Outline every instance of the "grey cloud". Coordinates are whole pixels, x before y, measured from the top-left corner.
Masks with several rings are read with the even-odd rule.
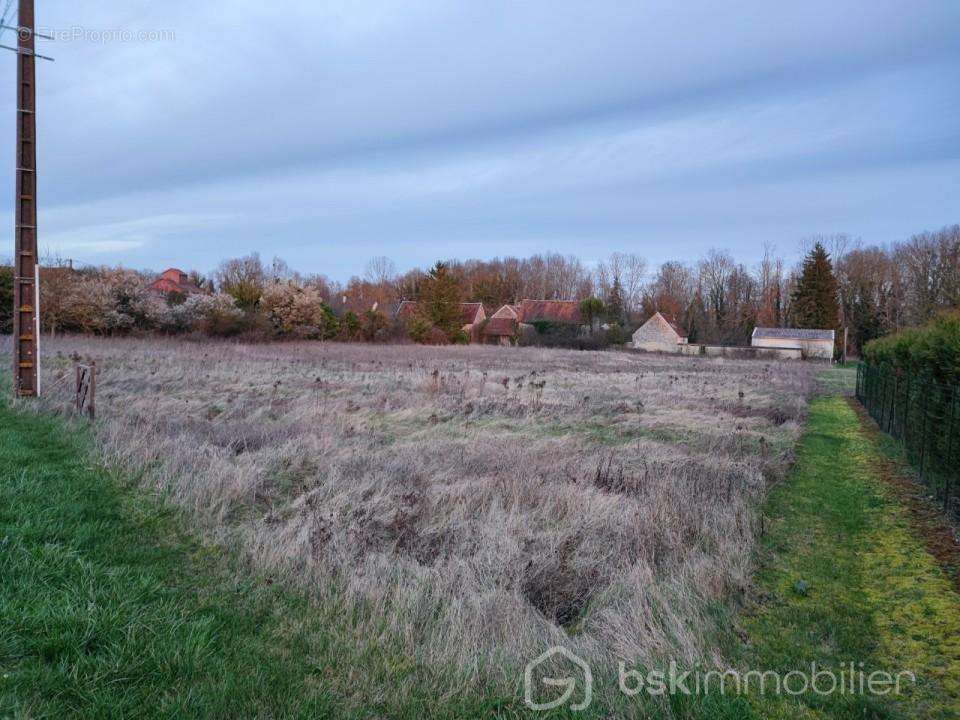
[[[254,249],[288,256],[308,269],[342,277],[361,269],[365,254],[388,254],[405,266],[452,253],[472,256],[546,249],[604,254],[652,234],[682,255],[709,242],[751,255],[765,238],[788,243],[817,230],[876,231],[877,239],[956,221],[954,205],[943,198],[944,168],[956,166],[960,152],[957,30],[960,5],[940,2],[743,2],[719,8],[715,3],[366,1],[265,3],[243,1],[86,3],[60,1],[41,4],[41,25],[174,31],[175,41],[56,44],[57,64],[41,68],[42,219],[47,242],[98,261],[208,267],[221,257]],[[0,131],[13,135],[12,108],[7,109]],[[859,197],[866,184],[877,200]],[[903,192],[892,203],[889,188]]]

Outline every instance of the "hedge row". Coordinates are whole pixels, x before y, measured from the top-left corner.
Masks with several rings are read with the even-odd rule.
[[[869,342],[863,350],[864,361],[875,367],[885,367],[926,376],[937,382],[949,385],[960,385],[960,312],[954,311],[943,315],[924,326],[909,329]]]

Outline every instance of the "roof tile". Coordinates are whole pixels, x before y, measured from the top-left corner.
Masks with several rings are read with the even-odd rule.
[[[524,299],[520,308],[521,322],[528,323],[542,321],[580,324],[582,321],[578,302],[574,301],[548,300],[539,301]]]

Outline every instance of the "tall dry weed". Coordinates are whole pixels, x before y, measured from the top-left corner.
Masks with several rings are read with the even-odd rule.
[[[641,662],[667,657],[699,662],[710,656],[707,606],[746,587],[764,490],[788,466],[812,382],[810,369],[802,364],[516,348],[383,346],[320,344],[257,345],[69,338],[45,342],[45,407],[69,413],[73,354],[96,359],[99,369],[97,441],[106,463],[132,472],[194,513],[208,533],[227,542],[240,542],[255,563],[292,570],[305,583],[351,610],[369,636],[387,633],[425,661],[472,667],[518,665],[559,641],[598,661],[627,658]]]

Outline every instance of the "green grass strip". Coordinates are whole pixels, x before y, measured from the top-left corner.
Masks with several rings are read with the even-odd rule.
[[[510,716],[496,697],[483,698],[481,692],[443,696],[439,688],[457,687],[453,679],[438,676],[407,658],[399,647],[381,647],[355,640],[350,618],[318,606],[301,593],[243,567],[225,552],[196,540],[177,511],[133,488],[125,488],[89,459],[87,438],[70,437],[71,430],[57,419],[18,414],[0,402],[0,718],[208,718],[487,717]]]
[[[921,541],[910,532],[908,516],[876,471],[881,450],[864,434],[855,413],[842,398],[832,397],[815,400],[791,479],[773,492],[768,505],[768,531],[763,540],[758,578],[760,600],[746,616],[745,626],[752,643],[749,661],[751,666],[783,672],[807,668],[815,661],[820,668],[838,668],[862,661],[865,672],[910,670],[916,674],[918,684],[905,683],[902,697],[807,694],[795,700],[756,699],[768,717],[895,718],[960,718],[960,599],[934,558],[926,552]]]

